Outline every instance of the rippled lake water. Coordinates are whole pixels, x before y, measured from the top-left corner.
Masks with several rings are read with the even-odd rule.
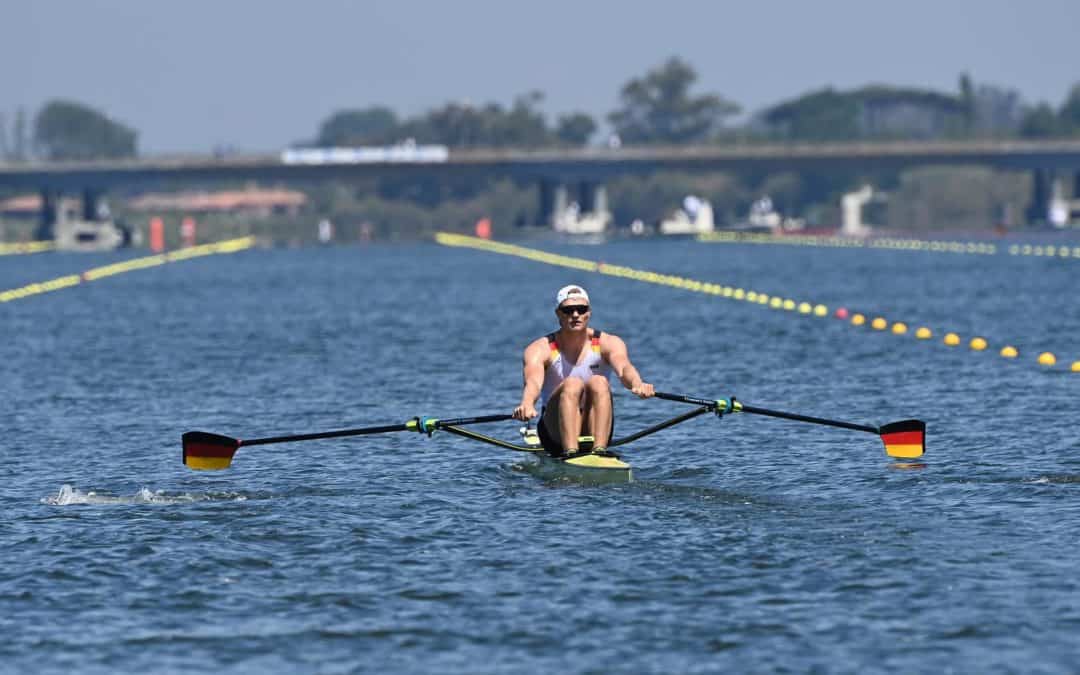
[[[185,261],[0,305],[3,416],[0,542],[0,670],[11,672],[777,672],[1074,672],[1079,662],[1080,438],[1076,425],[1080,376],[1067,369],[1080,356],[1079,261],[886,251],[699,244],[681,241],[542,246],[560,253],[767,292],[989,340],[991,350],[977,352],[698,293],[435,244],[257,251]],[[552,295],[570,281],[586,285],[594,301],[594,325],[622,336],[644,377],[665,390],[871,424],[917,416],[928,423],[927,455],[915,468],[894,464],[872,435],[747,415],[700,418],[628,446],[635,482],[607,487],[538,479],[512,453],[445,434],[394,434],[242,448],[227,472],[191,472],[180,463],[180,434],[192,428],[251,437],[403,422],[415,415],[453,416],[510,412],[520,393],[520,350],[553,327]],[[133,254],[49,255],[0,258],[0,290],[68,274]],[[617,432],[626,433],[686,410],[683,405],[616,394]],[[1034,354],[1056,352],[1066,367],[1040,368]],[[515,423],[483,429],[514,441]],[[1022,351],[1016,362],[996,355],[1006,342]]]

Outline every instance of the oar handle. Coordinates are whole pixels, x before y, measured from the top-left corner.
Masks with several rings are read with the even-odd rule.
[[[697,405],[707,406],[714,410],[718,405],[717,399],[707,399],[663,392],[656,391],[655,397],[663,399],[686,403]]]

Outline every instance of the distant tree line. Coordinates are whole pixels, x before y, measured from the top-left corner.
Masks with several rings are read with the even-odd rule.
[[[5,116],[0,112],[0,158],[10,161],[24,161],[35,158],[56,161],[124,158],[137,156],[137,131],[82,103],[65,100],[52,100],[43,105],[34,118],[31,128],[23,108],[17,109],[9,130]]]
[[[719,94],[692,92],[698,77],[693,67],[677,58],[673,58],[626,83],[619,91],[618,106],[605,119],[620,145],[796,141],[801,142],[902,139],[1029,138],[1080,136],[1080,83],[1074,85],[1059,109],[1047,104],[1025,105],[1017,91],[987,84],[976,86],[969,75],[961,75],[956,92],[875,85],[842,91],[828,87],[798,96],[751,115],[742,126],[729,126],[728,121],[743,110],[740,105]],[[391,109],[381,105],[335,112],[321,124],[315,138],[297,145],[332,146],[387,144],[407,139],[457,148],[482,147],[515,147],[530,148],[586,145],[601,126],[588,113],[576,112],[559,116],[551,126],[539,109],[544,94],[534,91],[517,98],[509,108],[496,103],[476,104],[453,102],[414,117],[402,119]]]
[[[625,83],[619,90],[617,107],[606,116],[612,142],[629,145],[793,141],[807,142],[905,138],[1043,138],[1080,136],[1080,82],[1074,85],[1059,108],[1046,103],[1027,105],[1015,90],[989,85],[976,86],[968,75],[961,75],[956,93],[878,85],[843,91],[828,88],[812,91],[757,112],[739,126],[729,126],[730,119],[743,111],[739,104],[719,94],[693,91],[699,75],[691,65],[674,57]],[[579,147],[594,141],[601,124],[587,112],[575,111],[560,115],[550,122],[541,109],[545,94],[534,90],[516,97],[508,107],[499,103],[450,102],[419,115],[403,118],[385,104],[335,111],[321,123],[314,137],[295,146],[351,146],[392,144],[406,139],[458,148],[532,148]],[[33,158],[64,160],[132,157],[137,154],[137,132],[94,108],[68,99],[48,101],[30,121],[21,107],[10,119],[0,113],[0,158],[13,162]]]
[[[1015,90],[975,82],[963,74],[954,92],[878,85],[842,90],[827,87],[809,92],[748,115],[735,125],[732,120],[744,110],[722,94],[697,91],[698,74],[688,63],[673,57],[625,83],[618,91],[616,107],[601,120],[579,110],[550,117],[543,112],[544,93],[531,91],[514,98],[510,104],[451,102],[414,116],[402,116],[383,104],[332,112],[300,146],[355,146],[392,144],[411,139],[420,144],[441,144],[456,148],[571,148],[596,143],[630,145],[730,144],[895,139],[1031,138],[1080,137],[1080,82],[1072,87],[1061,106],[1026,104]],[[1030,176],[969,168],[939,167],[904,171],[757,174],[753,172],[700,174],[668,173],[618,178],[606,186],[617,223],[624,225],[637,218],[650,223],[667,216],[686,194],[695,194],[711,201],[718,223],[743,218],[748,204],[767,193],[782,213],[805,215],[810,224],[835,225],[840,194],[866,181],[895,195],[881,223],[920,227],[985,226],[1028,202]],[[385,177],[306,185],[312,216],[331,218],[341,231],[372,232],[379,238],[414,236],[434,228],[467,229],[481,217],[492,217],[497,232],[536,221],[536,186],[495,179],[424,180]],[[10,161],[33,159],[65,160],[131,157],[137,154],[137,132],[94,108],[72,101],[48,101],[32,118],[22,109],[0,119],[0,157]],[[273,225],[275,237],[297,224],[284,221]],[[609,137],[597,138],[603,123]]]

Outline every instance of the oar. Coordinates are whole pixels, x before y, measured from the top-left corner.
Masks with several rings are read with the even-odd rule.
[[[747,405],[733,398],[728,399],[712,400],[670,393],[656,392],[654,396],[658,398],[697,405],[707,406],[719,413],[742,412],[866,432],[879,435],[889,456],[908,459],[920,457],[925,452],[925,422],[914,419],[905,420],[889,423],[879,427],[774,410]]]
[[[228,468],[237,449],[241,447],[268,444],[407,431],[415,431],[431,435],[437,430],[452,426],[501,421],[513,418],[508,414],[493,415],[445,419],[426,417],[415,417],[406,423],[313,433],[277,436],[253,439],[239,439],[202,431],[190,431],[182,434],[183,463],[191,469],[202,470],[219,470]]]

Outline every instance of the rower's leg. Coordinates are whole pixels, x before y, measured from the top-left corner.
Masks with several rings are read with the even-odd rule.
[[[592,375],[586,385],[586,393],[585,408],[588,419],[588,427],[594,439],[593,448],[606,448],[610,440],[610,434],[612,427],[612,396],[608,378],[598,375]]]
[[[579,446],[578,438],[582,427],[581,403],[585,392],[585,384],[581,379],[574,377],[569,377],[560,385],[558,393],[558,427],[563,448],[566,453],[576,452]]]

